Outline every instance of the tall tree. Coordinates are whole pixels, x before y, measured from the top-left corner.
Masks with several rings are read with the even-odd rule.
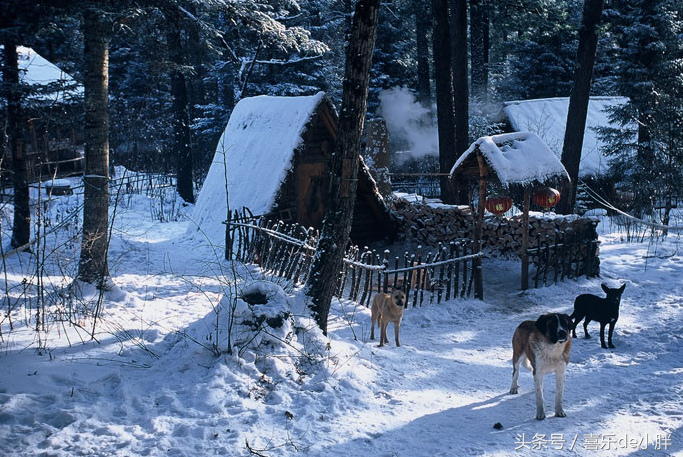
[[[311,308],[315,316],[316,321],[325,334],[327,333],[327,321],[332,298],[343,262],[343,258],[349,239],[356,193],[362,135],[367,104],[369,81],[378,20],[380,0],[357,0],[349,34],[346,52],[345,72],[337,142],[331,165],[332,173],[331,184],[327,199],[329,203],[324,219],[320,239],[307,285],[307,294],[311,299]]]
[[[13,247],[20,247],[29,243],[30,235],[30,210],[29,189],[27,177],[27,170],[26,151],[24,139],[24,127],[26,120],[22,112],[22,90],[20,84],[17,49],[16,30],[12,30],[8,27],[3,27],[3,65],[2,70],[3,84],[7,102],[7,131],[9,150],[11,151],[14,198],[14,213],[12,237],[11,243]]]
[[[453,71],[451,47],[451,28],[449,0],[432,0],[432,12],[434,20],[433,35],[433,53],[436,95],[439,159],[439,172],[448,174],[457,157],[456,153],[455,126],[453,98]],[[456,196],[448,176],[440,176],[441,198],[444,203],[456,203]]]
[[[2,93],[6,101],[6,126],[7,142],[12,163],[12,174],[14,197],[14,214],[11,246],[20,247],[29,243],[30,237],[30,202],[28,180],[28,163],[26,159],[25,126],[27,121],[24,109],[26,91],[21,82],[17,47],[26,36],[28,27],[34,29],[39,18],[37,13],[38,9],[33,3],[22,0],[7,1],[0,10],[0,41],[3,45],[2,66]]]
[[[78,275],[79,279],[105,289],[109,287],[108,252],[109,168],[109,142],[108,89],[108,49],[111,26],[104,9],[106,1],[94,1],[85,6],[83,12],[84,72],[85,122],[84,126],[85,140],[84,204],[83,215],[83,231]]]
[[[428,34],[431,27],[430,14],[429,6],[426,0],[414,1],[415,28],[416,34],[417,83],[417,87],[418,101],[431,109],[431,98],[430,75],[429,55]]]
[[[565,134],[562,153],[562,162],[568,172],[570,179],[569,188],[564,191],[565,198],[561,200],[559,210],[563,214],[569,214],[573,211],[575,204],[580,161],[581,157],[592,78],[598,40],[597,27],[601,18],[603,6],[603,0],[585,0],[583,11],[582,27],[579,33],[579,42],[577,56],[577,65],[572,92],[570,97]]]
[[[468,78],[467,13],[467,0],[451,0],[451,12],[452,22],[451,27],[453,62],[454,121],[455,131],[455,157],[453,161],[448,163],[447,167],[449,171],[459,156],[466,151],[469,146],[469,101]],[[468,196],[464,189],[459,189],[457,203],[468,204]]]
[[[181,31],[181,26],[177,12],[170,9],[166,14],[167,20],[167,42],[169,59],[172,66],[170,73],[173,123],[173,135],[172,148],[173,154],[176,159],[176,186],[179,196],[186,202],[191,203],[195,202],[193,190],[193,161],[191,143],[190,120],[188,97],[188,89],[185,76],[185,59]]]
[[[485,101],[487,97],[488,85],[489,23],[488,8],[488,4],[487,0],[470,0],[470,65],[472,92],[473,97]]]

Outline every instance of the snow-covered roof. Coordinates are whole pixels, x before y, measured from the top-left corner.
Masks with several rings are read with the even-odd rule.
[[[558,158],[548,147],[539,136],[531,132],[515,132],[482,137],[475,141],[458,159],[451,170],[450,175],[458,174],[460,168],[479,151],[486,162],[504,187],[514,184],[531,184],[535,182],[543,183],[551,179],[568,179],[568,174]]]
[[[222,223],[227,217],[226,181],[231,209],[247,207],[256,215],[265,214],[272,210],[279,190],[292,164],[295,152],[301,143],[303,131],[324,97],[324,92],[311,96],[288,97],[272,96],[259,96],[242,99],[235,107],[219,143],[193,212],[193,220],[213,245],[224,244],[225,227]]]
[[[561,158],[569,103],[569,97],[563,97],[504,102],[503,110],[513,129],[517,131],[531,131],[539,135],[557,156]],[[599,151],[603,144],[595,130],[596,127],[606,127],[612,125],[604,108],[625,104],[629,100],[625,97],[590,96],[579,173],[580,177],[605,174],[609,169],[608,159]]]
[[[22,46],[17,46],[18,64],[20,76],[20,80],[36,89],[38,93],[29,95],[33,100],[60,102],[64,101],[69,98],[76,96],[82,93],[83,89],[70,75],[64,72],[58,67],[41,56],[31,48]],[[0,45],[0,50],[4,48]]]

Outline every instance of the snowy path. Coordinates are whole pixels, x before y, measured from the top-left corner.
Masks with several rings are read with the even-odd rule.
[[[565,454],[550,443],[551,434],[560,434],[576,455],[673,455],[683,453],[683,283],[683,259],[671,248],[651,259],[647,272],[642,268],[647,245],[619,244],[607,239],[601,249],[603,277],[628,282],[615,335],[616,350],[600,349],[597,324],[591,324],[592,340],[575,340],[564,393],[567,418],[553,417],[553,377],[545,379],[548,420],[536,422],[532,375],[522,372],[520,395],[509,395],[511,336],[517,323],[549,311],[569,312],[576,294],[599,291],[599,280],[572,281],[519,294],[516,264],[493,261],[487,269],[487,301],[453,301],[406,311],[401,331],[402,348],[393,347],[393,329],[389,329],[390,345],[382,349],[369,340],[369,310],[335,302],[330,324],[330,359],[339,361],[334,377],[307,376],[303,383],[262,375],[252,363],[227,356],[216,358],[196,343],[172,333],[177,329],[204,343],[211,311],[222,290],[214,254],[183,239],[185,224],[136,224],[131,216],[130,225],[112,246],[112,269],[117,285],[127,292],[125,301],[108,303],[99,343],[67,344],[62,334],[51,332],[50,353],[36,354],[31,332],[17,328],[0,346],[0,454],[5,455],[247,455],[246,442],[265,455],[424,456]],[[585,435],[595,434],[603,446],[611,433],[615,440],[672,435],[668,451],[656,451],[652,442],[639,451],[633,444],[599,451],[586,449]],[[534,434],[543,434],[548,441],[544,450],[515,450],[523,433],[529,448]],[[497,421],[504,425],[502,431],[492,428]]]

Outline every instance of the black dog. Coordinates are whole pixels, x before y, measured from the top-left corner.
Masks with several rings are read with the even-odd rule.
[[[608,342],[609,348],[615,348],[612,342],[612,338],[614,327],[618,319],[621,296],[625,288],[626,283],[619,288],[610,288],[604,284],[600,285],[607,295],[605,299],[592,294],[584,294],[580,295],[575,299],[574,310],[570,317],[574,320],[573,338],[576,338],[576,328],[579,322],[585,317],[583,326],[585,334],[585,338],[590,338],[587,329],[588,323],[593,320],[600,323],[600,335],[602,348],[608,348],[605,344],[604,335],[605,326],[609,324]]]

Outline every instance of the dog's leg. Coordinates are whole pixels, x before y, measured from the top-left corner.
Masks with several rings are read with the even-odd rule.
[[[603,348],[607,348],[607,345],[605,344],[604,333],[605,328],[606,324],[601,322],[600,325],[600,335],[601,347]]]
[[[585,338],[587,339],[591,338],[589,334],[587,329],[588,325],[591,320],[586,317],[584,321],[583,328],[584,328]]]
[[[400,321],[401,320],[397,321],[394,321],[395,343],[396,342],[396,347],[400,347],[399,337]]]
[[[558,368],[555,373],[556,377],[556,383],[555,406],[555,413],[557,417],[566,417],[566,414],[563,409],[563,394],[565,379],[566,370],[566,366],[562,365],[561,368]]]
[[[380,342],[379,346],[382,347],[386,343],[387,343],[388,338],[387,337],[387,332],[388,322],[387,322],[383,319],[381,319],[380,338]]]
[[[617,321],[613,321],[609,323],[608,340],[608,344],[609,348],[615,348],[615,347],[612,342],[612,338],[614,329],[616,322]]]
[[[575,314],[571,314],[573,315],[569,317],[574,319],[572,331],[572,336],[573,338],[577,338],[576,331],[576,326],[577,328],[579,322],[585,317],[579,314],[576,314],[576,318],[574,318]]]
[[[510,390],[510,394],[517,394],[519,389],[518,380],[519,373],[522,362],[524,356],[517,354],[513,354],[513,367],[512,382]]]
[[[534,370],[534,378],[536,398],[536,402],[537,410],[536,419],[541,420],[545,419],[544,403],[543,392],[543,375],[536,370]]]

